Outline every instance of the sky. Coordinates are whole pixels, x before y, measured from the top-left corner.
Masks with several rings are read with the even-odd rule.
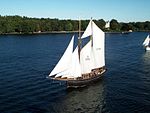
[[[73,19],[71,20],[77,19],[75,20],[82,19],[90,19],[91,17],[94,19],[103,19],[106,21],[110,21],[111,19],[115,19],[119,22],[139,22],[150,21],[150,0],[0,0],[0,14],[1,16],[12,15],[17,15],[30,17],[43,18],[49,18],[68,19]]]

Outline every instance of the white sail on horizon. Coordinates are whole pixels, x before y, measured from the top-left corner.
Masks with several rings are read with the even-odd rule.
[[[144,46],[148,46],[150,42],[149,34],[144,41],[143,44]]]

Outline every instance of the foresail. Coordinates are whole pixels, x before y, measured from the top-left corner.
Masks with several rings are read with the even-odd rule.
[[[66,50],[61,58],[55,67],[52,71],[49,76],[53,76],[54,75],[62,72],[66,70],[70,67],[70,64],[72,57],[73,48],[74,36],[73,36]]]
[[[62,78],[66,77],[69,78],[74,78],[81,77],[81,67],[79,61],[78,48],[77,46],[72,55],[72,60],[70,68],[69,67],[68,72],[67,70],[65,74],[62,74]]]
[[[79,60],[78,47],[78,45],[74,51],[72,59],[72,73],[75,78],[77,77],[81,77],[81,66]]]
[[[56,74],[55,78],[60,77],[62,77],[64,75],[68,75],[70,72],[69,67],[68,69],[57,74]]]
[[[144,40],[143,44],[144,46],[148,46],[150,41],[149,34],[145,40]]]

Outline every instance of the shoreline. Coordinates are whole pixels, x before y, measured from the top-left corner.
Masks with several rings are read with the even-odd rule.
[[[61,34],[68,33],[66,34],[73,33],[79,33],[79,31],[48,31],[46,32],[36,32],[22,33],[17,32],[7,33],[1,33],[0,35],[30,35],[43,34]],[[126,34],[131,33],[133,32],[125,31],[119,31],[121,32],[117,31],[107,31],[104,33],[108,33],[121,34]],[[150,32],[150,31],[132,31],[135,32]],[[80,31],[82,33],[85,31]]]
[[[1,33],[0,35],[28,35],[41,34],[57,34],[70,33],[78,33],[79,31],[48,31],[46,32],[36,32],[22,33],[17,32],[7,33]],[[80,31],[82,32],[83,32],[85,31]]]

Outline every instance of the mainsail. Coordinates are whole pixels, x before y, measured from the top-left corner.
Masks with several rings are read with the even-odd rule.
[[[105,66],[105,57],[104,50],[105,52],[104,47],[105,45],[104,44],[105,42],[104,41],[105,33],[91,20],[88,25],[86,29],[81,38],[82,38],[82,39],[90,36],[92,37],[91,41],[89,41],[87,45],[84,45],[86,46],[82,48],[81,52],[81,56],[80,56],[82,60],[81,63],[82,69],[82,73],[84,73],[88,72],[92,69],[99,68]],[[82,62],[83,60],[83,58],[86,62]],[[89,43],[93,43],[91,45],[91,47]],[[88,59],[90,59],[90,61],[86,61]],[[90,64],[88,63],[91,62]]]
[[[70,67],[70,63],[72,58],[72,54],[74,41],[74,36],[73,36],[66,50],[61,58],[55,67],[52,71],[49,76],[52,76],[65,71],[66,70]]]
[[[104,50],[105,44],[105,39],[104,41],[105,35],[105,33],[93,22],[92,21],[92,25],[93,31],[92,29],[93,34],[92,32],[93,37],[92,35],[93,39],[93,49],[94,63],[94,65],[95,63],[94,68],[97,68],[105,66],[105,55],[104,51],[106,50]]]

